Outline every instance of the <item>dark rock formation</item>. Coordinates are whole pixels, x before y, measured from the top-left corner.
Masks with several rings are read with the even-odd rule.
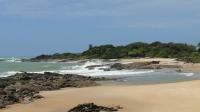
[[[92,69],[99,68],[100,70],[109,71],[111,70],[108,68],[103,68],[106,66],[110,66],[112,64],[106,64],[102,65],[96,65],[86,66],[85,68],[89,69],[90,70],[94,70]]]
[[[96,68],[97,67],[103,67],[105,65],[93,65],[85,67],[90,70],[92,70]]]
[[[75,107],[68,111],[69,112],[114,112],[120,110],[118,109],[122,109],[123,108],[119,106],[115,107],[107,107],[95,105],[94,103],[87,103],[85,104],[81,104]]]
[[[138,62],[130,63],[126,64],[116,63],[112,65],[111,64],[111,69],[115,69],[119,70],[126,69],[130,70],[133,69],[156,69],[171,68],[180,68],[180,66],[176,65],[166,65],[158,64],[161,62],[153,61],[151,62]]]
[[[0,78],[0,108],[3,108],[7,106],[5,105],[9,105],[15,103],[29,103],[37,99],[41,98],[43,97],[39,95],[39,91],[48,90],[55,90],[66,87],[79,87],[77,88],[84,87],[94,86],[99,85],[94,81],[101,80],[105,80],[102,78],[97,78],[87,77],[76,75],[69,74],[63,75],[55,73],[53,73],[45,72],[44,74],[30,73],[22,72],[24,73],[17,73],[16,75],[4,78]]]
[[[125,69],[145,69],[150,68],[149,65],[151,65],[151,62],[136,62],[134,63],[125,64],[117,63],[112,65],[111,68],[114,69],[120,70]]]
[[[160,64],[160,61],[152,61],[152,64]]]
[[[118,63],[114,63],[116,64],[110,65],[112,66],[109,68],[114,69],[120,70],[125,69],[124,64]]]

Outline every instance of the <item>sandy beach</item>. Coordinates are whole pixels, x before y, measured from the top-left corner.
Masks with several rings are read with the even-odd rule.
[[[94,103],[98,105],[105,106],[120,106],[124,108],[118,112],[199,112],[200,108],[199,103],[200,105],[200,80],[194,81],[181,82],[161,84],[139,85],[105,85],[93,87],[79,88],[65,88],[60,90],[52,91],[43,91],[39,94],[45,97],[28,104],[16,104],[8,106],[4,109],[0,110],[0,112],[66,112],[70,109],[80,104],[87,103]],[[161,65],[172,65],[181,66],[181,71],[188,72],[200,72],[200,64],[184,63],[185,62],[176,61],[175,59],[155,58],[142,58],[138,59],[124,59],[119,61],[124,64],[138,62],[144,62],[159,61]]]
[[[183,70],[185,71],[194,72],[198,72],[199,74],[200,70],[200,64],[198,63],[199,64],[187,63],[185,64],[183,64]]]
[[[120,112],[200,112],[200,94],[199,96],[200,91],[199,84],[200,86],[200,81],[190,81],[188,82],[175,83],[163,84],[152,85],[132,86],[103,86],[84,88],[71,88],[54,91],[45,91],[40,93],[46,98],[41,99],[29,104],[17,104],[9,106],[6,109],[0,110],[0,112],[65,112],[78,104],[84,103],[93,102],[99,105],[112,106],[120,105],[124,108]]]

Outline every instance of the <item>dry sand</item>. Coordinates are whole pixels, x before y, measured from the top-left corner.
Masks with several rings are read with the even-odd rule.
[[[42,95],[46,97],[29,104],[18,104],[12,105],[7,108],[0,111],[1,112],[67,112],[67,110],[77,105],[82,103],[93,102],[99,105],[112,106],[119,105],[125,108],[119,112],[200,112],[200,81],[189,81],[191,82],[186,82],[166,84],[151,85],[133,86],[104,86],[85,88],[76,88],[66,89],[55,91],[41,92],[41,96]]]
[[[186,63],[187,64],[183,64],[183,69],[184,71],[195,72],[200,72],[200,64],[198,64]]]

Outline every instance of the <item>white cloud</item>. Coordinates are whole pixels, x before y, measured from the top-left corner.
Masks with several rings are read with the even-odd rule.
[[[191,1],[185,0],[57,0],[59,1],[51,0],[0,0],[0,14],[3,15],[7,15],[14,16],[12,15],[23,16],[121,16],[125,15],[127,16],[142,13],[154,12],[161,13],[162,9],[163,11],[170,10],[178,11],[185,10],[196,10],[200,11],[199,7],[200,3],[199,1],[195,0],[189,0]]]
[[[200,19],[199,14],[200,16],[200,0],[0,0],[0,15],[3,16],[17,17],[34,18],[47,18],[58,17],[58,18],[78,16],[101,16],[105,18],[110,17],[116,19],[116,24],[120,24],[128,26],[139,27],[159,27],[182,26],[187,25],[185,26],[192,25],[198,23],[199,25],[198,19]]]

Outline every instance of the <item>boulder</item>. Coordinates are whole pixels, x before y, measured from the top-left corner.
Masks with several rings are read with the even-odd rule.
[[[151,62],[138,62],[130,63],[126,64],[116,63],[111,66],[111,69],[115,69],[120,70],[125,69],[129,70],[134,69],[156,69],[171,68],[180,68],[180,66],[176,65],[168,65],[160,64],[160,62],[158,61],[153,61]]]
[[[123,108],[119,106],[113,107],[108,107],[95,105],[94,103],[88,103],[84,104],[81,104],[69,110],[68,112],[114,112],[120,110],[118,109],[122,109]]]
[[[125,69],[125,68],[124,64],[118,63],[114,63],[116,64],[110,65],[112,66],[109,68],[114,69],[120,70]]]
[[[0,78],[0,108],[4,108],[7,104],[8,105],[16,103],[29,103],[37,99],[43,98],[40,94],[39,96],[39,91],[50,90],[56,90],[61,88],[70,87],[78,87],[76,88],[84,87],[95,86],[99,85],[94,81],[101,80],[105,80],[102,78],[95,78],[82,76],[70,74],[65,74],[65,75],[54,73],[46,72],[43,74],[32,73],[22,72],[23,73],[18,73],[12,76],[11,76],[4,78]]]

